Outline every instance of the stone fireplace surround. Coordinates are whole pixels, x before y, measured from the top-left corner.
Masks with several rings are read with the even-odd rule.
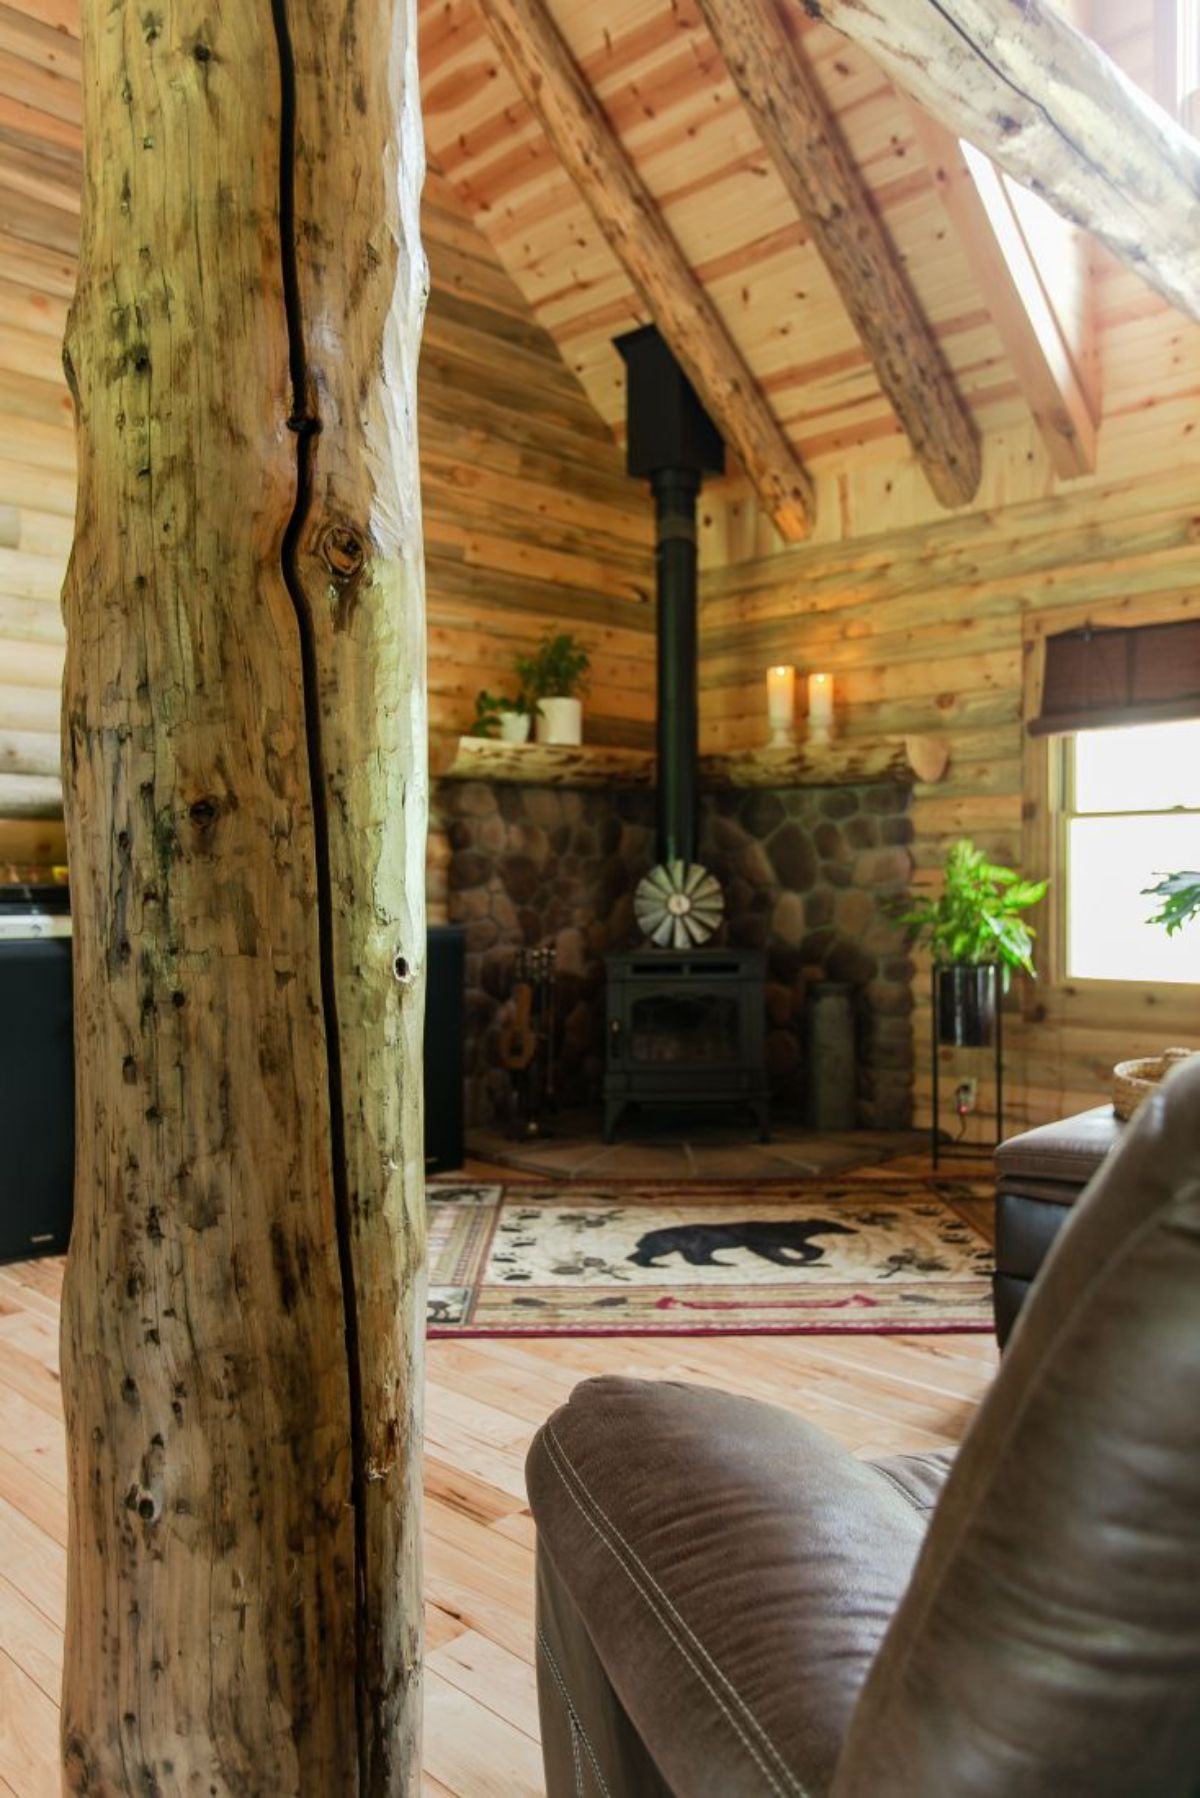
[[[842,786],[715,791],[700,799],[700,858],[720,879],[727,903],[724,941],[767,951],[767,1064],[776,1115],[797,1117],[804,1101],[803,1028],[805,993],[813,978],[849,981],[856,993],[859,1125],[900,1130],[911,1124],[913,964],[885,903],[906,891],[911,875],[909,789],[892,781]],[[466,1111],[468,1126],[503,1122],[511,1104],[510,1076],[499,1066],[498,1036],[518,948],[553,940],[558,950],[558,1095],[564,1109],[599,1104],[604,1064],[604,955],[609,950],[637,947],[641,938],[633,917],[633,888],[655,860],[654,794],[644,789],[602,790],[449,780],[437,784],[437,810],[447,838],[446,900],[449,919],[466,931]]]

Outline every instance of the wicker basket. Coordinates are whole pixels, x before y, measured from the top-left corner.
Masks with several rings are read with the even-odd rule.
[[[1127,1121],[1176,1063],[1189,1059],[1196,1052],[1182,1047],[1172,1047],[1157,1056],[1129,1060],[1116,1065],[1113,1071],[1113,1106],[1117,1116]]]

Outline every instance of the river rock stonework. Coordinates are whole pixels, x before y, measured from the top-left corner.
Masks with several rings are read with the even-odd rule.
[[[724,792],[702,798],[700,857],[722,882],[726,905],[725,941],[767,951],[767,1052],[773,1104],[779,1115],[800,1115],[804,1104],[803,1023],[806,990],[817,979],[847,981],[854,989],[857,1026],[858,1118],[863,1127],[904,1128],[911,1122],[913,965],[887,906],[909,886],[911,829],[906,788],[883,783],[852,787]],[[633,912],[633,889],[655,859],[654,798],[648,791],[597,792],[447,780],[439,785],[438,806],[447,833],[447,914],[466,931],[466,1095],[468,1124],[492,1123],[509,1115],[512,1085],[498,1058],[500,1030],[519,948],[554,941],[558,952],[557,1096],[565,1109],[599,1102],[604,1062],[604,954],[640,942]]]

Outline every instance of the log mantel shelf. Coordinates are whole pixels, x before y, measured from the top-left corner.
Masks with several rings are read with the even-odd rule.
[[[700,757],[701,784],[704,788],[817,787],[890,781],[908,785],[940,781],[946,770],[950,754],[943,738],[912,736],[777,748],[767,747]],[[652,786],[655,759],[652,751],[587,744],[576,746],[518,745],[477,737],[462,737],[450,765],[440,771],[440,778],[574,788]]]

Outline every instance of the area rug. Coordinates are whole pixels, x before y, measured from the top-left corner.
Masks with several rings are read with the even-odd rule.
[[[977,1183],[875,1178],[869,1183],[804,1181],[768,1194],[748,1183],[602,1188],[584,1190],[454,1182],[429,1188],[430,1260],[428,1331],[431,1337],[982,1331],[991,1329],[991,1249],[955,1207],[955,1200],[977,1199],[990,1190]]]

